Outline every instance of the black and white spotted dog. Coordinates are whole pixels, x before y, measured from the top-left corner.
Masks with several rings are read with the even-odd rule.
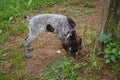
[[[42,15],[38,15],[33,17],[29,17],[25,16],[24,18],[29,21],[28,27],[29,29],[29,33],[27,37],[26,36],[24,45],[25,51],[25,55],[27,58],[31,58],[31,55],[29,53],[30,50],[32,50],[32,48],[30,48],[30,43],[36,39],[41,33],[47,31],[47,30],[55,33],[59,35],[58,36],[62,42],[63,42],[66,35],[70,30],[75,28],[76,26],[75,22],[70,18],[67,17],[59,14],[40,14]],[[51,27],[52,25],[52,29]]]

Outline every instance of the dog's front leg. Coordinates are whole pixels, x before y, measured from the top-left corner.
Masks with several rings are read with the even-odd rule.
[[[61,34],[58,34],[58,36],[62,43],[64,43],[65,39],[65,35]]]
[[[30,47],[30,43],[37,37],[35,36],[34,38],[32,34],[28,34],[30,35],[26,37],[25,40],[24,46],[25,52],[26,53],[24,53],[26,58],[31,58],[32,57],[29,53],[30,50],[34,50],[31,48]]]

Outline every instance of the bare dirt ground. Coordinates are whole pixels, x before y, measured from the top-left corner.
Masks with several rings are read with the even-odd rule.
[[[40,74],[46,66],[54,61],[59,57],[67,54],[65,50],[62,48],[60,40],[59,40],[57,35],[52,33],[47,32],[43,33],[33,42],[32,41],[31,47],[32,47],[35,49],[29,53],[33,56],[32,57],[31,59],[25,59],[26,63],[27,63],[26,65],[30,73],[34,75]],[[78,12],[81,17],[80,19],[76,17],[72,17],[75,21],[77,25],[78,26],[76,30],[78,35],[79,36],[80,36],[85,40],[87,36],[85,33],[87,30],[89,28],[94,31],[96,31],[100,28],[99,27],[101,21],[102,11],[102,6],[100,0],[99,0],[96,2],[96,6],[92,8],[88,8],[91,10],[94,10],[95,12],[94,14],[90,15],[80,11]],[[97,71],[92,74],[95,79],[100,80],[113,80],[113,78],[108,75],[110,73],[109,69],[104,69],[100,72]],[[19,39],[24,39],[26,34],[24,34],[20,36],[15,38],[10,38],[10,46],[9,46],[10,48],[16,45],[20,45],[18,44]],[[78,60],[76,61],[81,62],[83,58],[80,57],[76,59]],[[79,72],[81,76],[83,72],[83,71],[81,68],[78,72]],[[87,47],[87,50],[86,50],[88,53],[91,48],[92,50],[92,47]],[[59,50],[62,52],[60,53],[55,52],[57,51]],[[61,13],[64,15],[66,15],[66,13],[64,12]],[[82,32],[84,31],[84,32],[82,35],[81,32]],[[23,50],[23,48],[20,49]],[[77,6],[76,4],[75,6]],[[17,46],[16,48],[18,48]],[[86,76],[88,76],[87,74]],[[84,75],[83,76],[84,78]]]
[[[43,71],[43,68],[55,60],[59,57],[66,54],[65,50],[63,49],[60,43],[61,43],[57,36],[57,35],[50,33],[46,33],[48,32],[44,33],[34,42],[33,43],[31,46],[33,46],[33,47],[35,50],[31,52],[32,56],[32,58],[30,59],[25,60],[27,61],[28,68],[30,71],[30,73],[34,74],[38,74]],[[62,51],[60,52],[62,53],[57,53],[58,50]]]

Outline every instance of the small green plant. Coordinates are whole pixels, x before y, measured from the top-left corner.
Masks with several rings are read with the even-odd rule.
[[[118,34],[117,33],[116,38],[120,43],[120,34]]]
[[[120,59],[120,42],[115,42],[113,43],[109,43],[105,49],[104,49],[106,61],[107,62],[105,63],[116,62],[117,59]]]
[[[112,34],[110,33],[107,34],[101,33],[98,39],[101,43],[106,43],[111,41],[112,39]]]
[[[90,59],[91,69],[94,70],[100,70],[101,68],[101,67],[97,60],[96,59],[96,55],[94,54],[90,54],[89,61]]]
[[[119,41],[120,37],[118,34],[116,37],[117,41],[116,39],[116,42],[111,42],[112,40],[112,34],[110,33],[107,34],[100,34],[99,41],[102,43],[106,44],[106,48],[105,46],[104,51],[105,55],[106,63],[115,62],[116,62],[116,60],[120,59],[120,39]]]
[[[98,70],[100,70],[102,67],[101,63],[99,63],[99,60],[97,58],[95,53],[90,54],[88,55],[88,59],[87,63],[83,63],[85,64],[81,66],[84,67],[85,66],[87,68],[84,69],[84,73],[89,74],[90,74],[95,71]]]
[[[92,43],[94,38],[93,39],[94,35],[94,32],[92,30],[88,29],[88,31],[86,33],[87,36],[86,43],[88,45]]]

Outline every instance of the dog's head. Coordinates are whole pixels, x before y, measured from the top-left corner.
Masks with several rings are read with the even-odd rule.
[[[72,30],[68,31],[67,36],[67,44],[69,44],[70,51],[73,55],[74,59],[78,53],[78,50],[81,49],[82,41],[82,39],[81,38],[77,36],[76,32],[73,28]]]
[[[79,51],[82,47],[82,39],[79,37],[77,37],[77,39],[72,41],[71,44],[71,53],[72,53],[74,58],[78,55]]]

